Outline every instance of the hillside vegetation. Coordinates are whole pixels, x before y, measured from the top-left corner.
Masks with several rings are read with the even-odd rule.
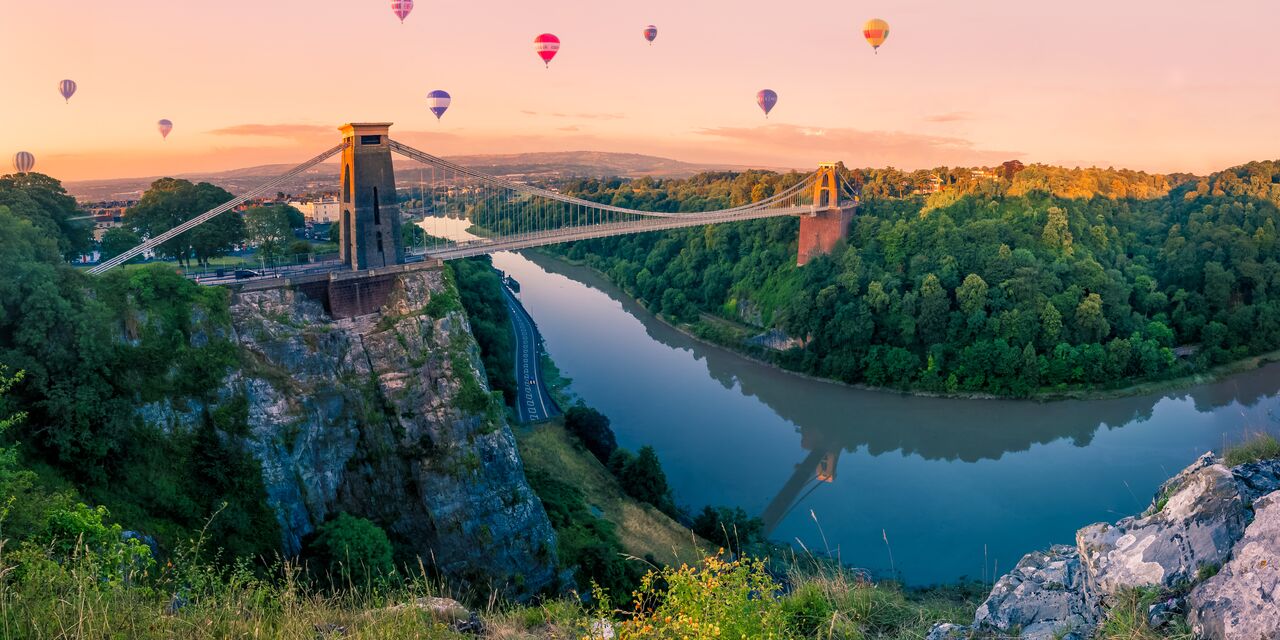
[[[846,174],[865,194],[845,244],[803,268],[795,266],[798,221],[786,218],[585,241],[553,250],[595,267],[658,312],[709,337],[743,347],[707,315],[783,331],[803,344],[784,353],[757,352],[785,367],[846,382],[942,393],[982,393],[1013,396],[1129,386],[1138,381],[1173,378],[1280,349],[1280,209],[1280,164],[1260,161],[1202,178],[1095,169],[1066,169],[1010,163],[995,169],[905,173],[892,170],[858,170]],[[621,206],[670,211],[737,205],[774,193],[797,180],[797,176],[752,172],[737,174],[704,174],[688,180],[579,180],[561,186],[568,193]],[[912,193],[937,182],[938,193]]]

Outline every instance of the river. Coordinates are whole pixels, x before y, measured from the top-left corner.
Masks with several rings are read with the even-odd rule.
[[[703,504],[735,505],[764,518],[771,538],[820,552],[838,553],[843,562],[918,585],[987,578],[1012,568],[1023,554],[1055,544],[1074,544],[1074,531],[1092,522],[1116,520],[1145,509],[1158,485],[1204,452],[1265,428],[1276,433],[1280,404],[1280,365],[1272,365],[1216,383],[1170,393],[1103,400],[1050,402],[940,399],[857,389],[789,374],[693,339],[659,321],[598,274],[535,253],[495,255],[494,264],[520,281],[522,302],[537,323],[549,353],[578,396],[610,417],[620,445],[634,449],[647,444],[655,447],[680,504],[700,509]]]

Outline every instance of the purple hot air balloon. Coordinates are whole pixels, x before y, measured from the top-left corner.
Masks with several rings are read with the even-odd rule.
[[[767,118],[770,112],[776,104],[778,99],[777,93],[769,89],[763,89],[757,93],[757,102],[759,106],[764,112]]]
[[[402,24],[413,9],[414,5],[414,0],[391,0],[391,7],[394,13],[400,20]]]
[[[451,102],[451,98],[450,94],[442,90],[432,90],[427,97],[427,102],[429,109],[439,120],[450,106]]]
[[[657,29],[655,25],[649,25],[645,27],[643,34],[645,38],[651,45],[657,36]]]
[[[69,99],[75,94],[77,87],[76,83],[72,80],[68,79],[64,79],[59,84],[59,91],[65,101],[69,103]]]
[[[35,158],[31,153],[24,151],[20,151],[13,156],[13,166],[16,171],[23,174],[28,173],[34,168],[35,162]]]
[[[167,139],[167,137],[173,128],[173,123],[168,119],[162,119],[157,122],[157,129],[161,134],[163,139]]]

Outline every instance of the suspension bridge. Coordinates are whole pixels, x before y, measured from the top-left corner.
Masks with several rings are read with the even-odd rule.
[[[833,164],[822,164],[814,173],[785,175],[777,191],[754,202],[719,210],[675,213],[637,210],[591,201],[525,183],[486,174],[405,145],[389,138],[390,123],[344,124],[341,143],[230,201],[195,216],[88,270],[92,274],[102,274],[151,251],[202,224],[276,190],[279,185],[341,153],[341,212],[338,259],[313,267],[309,271],[367,271],[426,259],[446,260],[603,237],[784,216],[801,218],[798,264],[829,251],[845,235],[859,197]],[[465,239],[429,237],[422,247],[405,249],[401,232],[403,222],[392,162],[393,153],[423,164],[426,174],[420,186],[422,216],[469,221],[473,232]]]

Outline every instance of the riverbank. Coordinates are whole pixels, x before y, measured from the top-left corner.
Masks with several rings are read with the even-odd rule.
[[[701,314],[704,325],[678,322],[656,311],[645,301],[630,295],[606,273],[581,260],[574,260],[538,247],[529,251],[564,264],[588,270],[610,284],[661,323],[696,341],[731,351],[740,357],[802,379],[833,384],[851,389],[941,399],[1006,400],[1029,400],[1042,402],[1107,400],[1185,390],[1191,387],[1219,382],[1232,376],[1250,372],[1280,361],[1280,349],[1213,367],[1203,372],[1167,379],[1137,381],[1122,387],[1104,389],[1092,388],[1053,389],[1044,387],[1025,399],[977,392],[950,393],[850,383],[805,373],[781,366],[770,356],[777,353],[761,347],[751,348],[744,339],[766,331],[705,312]],[[726,332],[733,333],[733,341],[716,337]]]

